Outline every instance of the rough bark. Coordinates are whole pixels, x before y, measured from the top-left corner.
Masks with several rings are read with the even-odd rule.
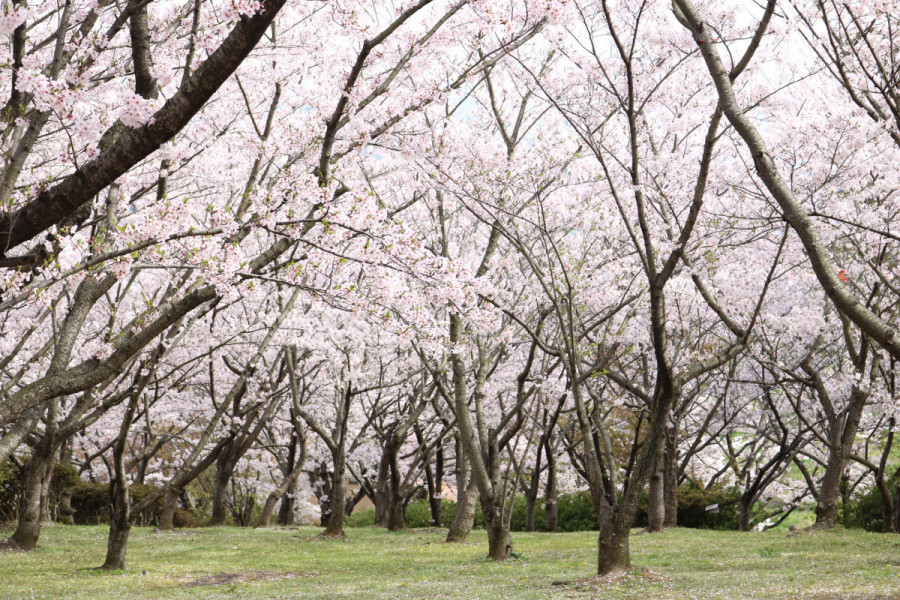
[[[508,525],[503,508],[492,501],[488,501],[482,500],[482,508],[485,518],[485,527],[488,538],[488,557],[496,561],[505,560],[510,557],[513,547]]]
[[[268,496],[262,510],[259,520],[255,526],[257,528],[261,528],[268,527],[276,505],[289,490],[295,489],[305,461],[305,451],[301,450],[301,457],[293,466],[291,471],[285,478]],[[291,461],[295,458],[291,456]]]
[[[649,533],[657,533],[662,531],[665,519],[665,499],[664,488],[665,478],[664,474],[665,462],[664,456],[665,446],[660,444],[656,456],[652,473],[649,484],[648,528]]]
[[[477,489],[473,480],[473,475],[469,474],[467,483],[457,495],[457,512],[450,526],[446,540],[446,542],[456,542],[461,543],[465,542],[474,525],[474,519],[478,494]]]
[[[345,536],[343,529],[345,519],[346,491],[346,479],[343,467],[343,464],[336,466],[332,482],[331,494],[328,503],[328,519],[326,529],[320,535],[320,537],[327,538],[344,538]],[[343,463],[343,459],[339,462]]]
[[[602,526],[598,538],[598,573],[602,575],[608,575],[622,572],[630,568],[630,550],[629,545],[630,523],[623,523],[621,518],[617,518],[616,513],[612,513]]]
[[[390,498],[390,492],[389,469],[387,458],[383,453],[379,466],[378,479],[375,486],[374,502],[375,506],[375,513],[374,526],[387,528],[388,524],[388,518]]]
[[[668,527],[677,527],[678,491],[678,446],[677,444],[678,432],[677,426],[669,429],[666,441],[664,474],[665,514],[663,526]]]
[[[524,530],[527,532],[535,532],[535,516],[537,500],[536,497],[529,493],[525,493],[526,503],[525,517]]]
[[[885,533],[896,533],[894,512],[895,510],[894,499],[890,489],[885,481],[882,478],[878,483],[878,487],[882,503],[882,531]]]
[[[180,490],[171,487],[166,494],[157,529],[161,531],[171,531],[175,529],[174,520],[174,515]]]
[[[685,18],[683,23],[692,33],[717,89],[720,105],[729,121],[745,143],[752,156],[757,174],[771,195],[780,206],[783,216],[797,234],[803,246],[813,271],[826,294],[838,310],[847,317],[895,358],[900,360],[900,336],[895,329],[860,301],[849,287],[842,282],[816,226],[808,212],[794,194],[789,184],[783,179],[773,158],[760,133],[744,113],[735,95],[729,71],[725,67],[714,42],[718,37],[698,13],[690,0],[673,0]]]
[[[288,493],[283,496],[280,504],[278,516],[276,521],[279,526],[289,526],[294,524],[294,510],[296,494],[297,494],[299,486],[299,481],[295,480],[292,485]]]
[[[29,551],[35,548],[39,538],[41,527],[41,501],[44,478],[47,472],[47,464],[50,457],[43,447],[45,443],[40,443],[33,452],[32,456],[24,469],[24,475],[23,488],[19,503],[19,516],[16,530],[9,540],[18,549]]]
[[[260,11],[250,18],[242,18],[219,46],[156,114],[152,124],[136,129],[113,126],[105,135],[99,146],[104,149],[99,156],[53,186],[49,187],[18,210],[0,217],[0,248],[4,252],[32,239],[72,213],[114,181],[169,140],[183,128],[232,74],[256,45],[284,4],[286,0],[266,0]]]
[[[430,463],[426,463],[425,471],[426,475],[426,481],[429,498],[429,505],[431,516],[431,522],[434,527],[442,527],[442,502],[443,476],[444,472],[443,461],[443,449],[442,445],[438,445],[435,457],[435,469],[432,471]]]
[[[139,399],[139,394],[133,394],[126,409],[116,441],[113,447],[113,479],[110,483],[110,528],[108,538],[108,545],[106,557],[101,569],[106,570],[119,570],[125,568],[125,563],[128,538],[131,526],[131,508],[127,475],[124,460],[127,438]]]
[[[555,533],[558,528],[558,493],[556,479],[556,458],[550,450],[551,445],[548,439],[547,446],[548,473],[545,488],[545,494],[544,496],[546,509],[545,522],[545,531]]]
[[[386,448],[386,456],[389,468],[389,479],[390,501],[388,507],[388,531],[398,531],[406,528],[405,517],[405,505],[403,491],[401,487],[401,476],[398,461],[398,447],[396,443],[398,440],[392,435],[390,440]]]
[[[840,485],[843,472],[846,466],[846,462],[839,448],[830,452],[824,476],[820,485],[819,496],[816,511],[815,528],[835,528],[838,524],[839,511],[841,500],[841,492]]]
[[[749,492],[744,492],[741,497],[740,502],[739,525],[740,532],[749,532],[751,523],[751,514],[753,502],[753,494]]]
[[[217,461],[217,465],[211,515],[209,526],[221,526],[226,524],[228,515],[227,501],[228,487],[232,477],[236,463],[231,457],[232,446],[228,446],[220,455]]]

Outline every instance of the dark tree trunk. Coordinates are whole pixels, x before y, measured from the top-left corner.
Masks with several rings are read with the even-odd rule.
[[[388,462],[389,478],[388,530],[392,531],[398,531],[406,528],[405,517],[405,507],[403,490],[401,488],[401,478],[398,461],[399,440],[396,440],[393,433],[385,449],[385,456]]]
[[[545,503],[546,507],[545,526],[545,531],[550,532],[556,532],[558,528],[558,492],[556,482],[556,461],[555,457],[549,449],[550,444],[548,439],[547,448],[548,471],[545,492]]]
[[[54,448],[46,462],[44,474],[41,482],[40,503],[41,522],[50,522],[55,520],[54,511],[55,507],[51,505],[51,499],[50,494],[53,475],[57,460],[57,454]]]
[[[435,468],[433,472],[429,464],[426,464],[426,480],[432,524],[435,527],[443,527],[442,522],[442,502],[443,480],[443,450],[442,446],[438,445],[435,458]]]
[[[630,551],[629,546],[630,522],[623,522],[622,518],[617,518],[618,511],[614,511],[601,526],[598,538],[598,574],[605,575],[618,573],[630,569]]]
[[[474,525],[474,519],[478,494],[473,476],[469,475],[468,481],[464,488],[458,488],[457,499],[457,511],[449,529],[446,541],[460,543],[465,542]]]
[[[217,459],[217,465],[211,517],[209,522],[209,526],[220,526],[226,524],[228,515],[227,503],[228,487],[232,477],[237,462],[232,457],[235,442],[231,442],[222,452]]]
[[[660,444],[653,466],[653,470],[649,483],[648,530],[651,533],[662,532],[665,518],[664,472],[664,445]]]
[[[825,473],[820,486],[815,525],[816,528],[833,528],[837,526],[841,499],[841,479],[846,463],[838,441],[837,446],[830,451]]]
[[[265,502],[258,522],[255,526],[257,528],[265,528],[270,525],[271,517],[274,512],[275,507],[280,497],[273,491],[267,498]]]
[[[524,529],[527,532],[535,532],[535,526],[536,498],[529,493],[525,493],[526,503],[526,507]]]
[[[63,490],[61,493],[58,508],[58,521],[63,524],[70,525],[74,525],[74,510],[71,503],[72,496],[71,491]]]
[[[124,461],[124,456],[127,437],[133,420],[138,400],[138,394],[133,394],[130,400],[121,424],[119,433],[113,448],[113,479],[110,483],[110,527],[108,539],[108,545],[106,557],[101,569],[106,570],[119,570],[125,568],[127,544],[131,526],[131,511],[128,482]]]
[[[374,496],[375,512],[374,526],[387,528],[388,524],[388,520],[390,497],[390,492],[389,471],[387,458],[383,456],[380,462],[379,468],[378,479],[375,486],[375,494]]]
[[[664,500],[665,508],[664,527],[673,527],[677,526],[678,493],[678,424],[668,429],[665,449],[664,488]]]
[[[270,494],[260,519],[260,526],[267,526],[274,506],[274,502],[281,500],[278,516],[276,521],[278,525],[285,526],[292,525],[294,520],[294,509],[295,497],[299,489],[299,481],[306,458],[307,453],[306,446],[306,434],[297,420],[292,410],[292,417],[295,423],[295,430],[292,435],[289,449],[287,466],[291,469],[283,483]],[[269,503],[274,497],[273,507],[269,507]],[[268,508],[269,516],[265,515]],[[299,459],[297,455],[299,449]]]
[[[51,453],[44,440],[35,446],[32,456],[24,468],[23,488],[20,498],[17,528],[9,541],[19,549],[29,551],[36,547],[40,535],[42,520],[42,501],[44,489],[44,479],[48,477],[48,464],[51,458]]]
[[[753,495],[749,492],[744,492],[741,497],[740,504],[739,527],[742,532],[749,532],[751,525],[751,515],[753,503]]]
[[[173,487],[168,490],[166,494],[157,529],[163,531],[171,531],[175,529],[174,520],[174,515],[178,500],[179,490]]]
[[[299,482],[295,481],[289,492],[282,497],[282,498],[276,523],[281,526],[289,526],[294,524],[294,513],[295,499],[299,486]]]
[[[105,561],[100,569],[107,570],[120,570],[125,568],[127,544],[131,526],[131,518],[130,505],[127,481],[124,480],[124,469],[122,474],[111,483],[111,493],[112,497],[110,527],[107,552]]]
[[[292,472],[288,473],[284,481],[269,494],[263,507],[260,518],[256,526],[257,528],[262,527],[268,527],[276,505],[281,498],[287,493],[289,489],[294,488],[301,472],[304,459],[294,464]],[[301,458],[305,459],[305,452]]]
[[[524,528],[526,532],[531,532],[535,531],[535,515],[537,499],[540,487],[540,476],[542,464],[542,456],[545,445],[544,435],[542,436],[538,443],[537,453],[534,467],[529,484],[525,490],[526,506],[525,521]]]
[[[895,533],[894,513],[895,509],[893,497],[887,483],[882,476],[877,480],[877,484],[881,498],[882,504],[882,531],[885,533]]]
[[[485,527],[487,532],[489,545],[488,553],[488,557],[496,561],[506,560],[513,551],[512,541],[510,536],[508,522],[505,518],[502,501],[500,503],[493,499],[486,502],[482,500],[482,508],[485,518]]]
[[[330,538],[341,538],[345,537],[343,526],[345,519],[346,489],[346,483],[342,465],[340,465],[339,473],[336,469],[333,479],[328,504],[328,516],[326,530],[320,534],[321,537]]]

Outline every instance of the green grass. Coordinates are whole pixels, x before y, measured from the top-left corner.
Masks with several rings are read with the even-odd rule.
[[[596,534],[592,532],[560,534],[516,534],[513,539],[520,558],[501,563],[487,562],[485,532],[475,531],[466,545],[444,545],[442,530],[412,530],[396,533],[373,529],[349,529],[347,541],[317,541],[318,528],[274,528],[267,530],[228,528],[191,529],[171,534],[154,533],[150,528],[136,528],[131,535],[128,570],[111,573],[89,570],[103,561],[107,528],[54,525],[44,528],[38,549],[30,553],[0,552],[0,598],[53,598],[111,600],[163,598],[320,599],[362,598],[509,599],[744,599],[837,600],[900,599],[900,536],[848,531],[790,534],[783,531],[749,534],[678,529],[655,535],[632,536],[633,561],[637,569],[630,575],[614,583],[592,581],[596,554]],[[304,574],[300,577],[185,587],[186,583],[221,573],[246,573],[256,571]]]

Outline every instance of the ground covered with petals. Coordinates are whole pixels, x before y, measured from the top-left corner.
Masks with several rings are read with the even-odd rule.
[[[266,530],[230,528],[201,528],[161,534],[147,528],[135,528],[129,546],[129,569],[111,573],[91,569],[104,561],[107,528],[54,526],[45,527],[38,549],[29,554],[5,551],[0,554],[0,598],[79,598],[96,600],[165,598],[320,599],[361,598],[520,599],[683,599],[900,600],[900,536],[851,531],[742,533],[676,529],[657,535],[635,535],[632,539],[634,571],[613,580],[594,579],[596,534],[592,532],[557,534],[515,534],[517,558],[501,563],[487,562],[485,532],[475,531],[466,545],[443,544],[445,529],[411,530],[395,533],[374,529],[350,529],[345,541],[318,541],[315,528],[274,528]]]

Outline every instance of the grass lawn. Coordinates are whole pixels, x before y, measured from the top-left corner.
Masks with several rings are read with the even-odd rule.
[[[681,599],[900,600],[900,536],[848,531],[790,534],[784,531],[749,533],[675,529],[661,534],[632,536],[633,573],[613,583],[592,581],[596,556],[596,534],[592,532],[560,534],[513,534],[519,557],[502,563],[487,562],[485,532],[475,531],[466,545],[446,545],[443,530],[409,530],[397,533],[365,528],[349,529],[347,541],[317,541],[318,528],[275,528],[264,530],[229,528],[199,528],[165,534],[138,527],[132,531],[127,571],[111,573],[89,570],[103,561],[107,527],[45,526],[39,547],[31,553],[0,552],[0,599],[52,598],[110,600],[163,598],[336,599],[438,598],[443,599]]]

